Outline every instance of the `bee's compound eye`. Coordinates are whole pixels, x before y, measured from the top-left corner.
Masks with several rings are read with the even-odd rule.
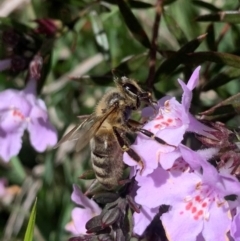
[[[139,91],[134,85],[130,84],[124,84],[123,87],[127,92],[130,92],[135,95],[138,95]]]

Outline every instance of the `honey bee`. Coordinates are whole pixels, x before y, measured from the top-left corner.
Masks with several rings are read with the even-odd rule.
[[[139,109],[142,102],[145,102],[154,108],[154,102],[150,92],[143,91],[135,81],[126,77],[122,77],[120,78],[115,78],[114,81],[116,85],[116,88],[106,93],[96,106],[95,111],[80,124],[76,126],[59,141],[56,147],[68,140],[76,140],[76,151],[81,151],[90,141],[91,157],[92,166],[96,177],[100,184],[106,189],[110,190],[118,186],[123,173],[124,166],[123,159],[123,153],[127,152],[130,157],[140,165],[141,169],[145,168],[140,157],[129,145],[129,141],[126,135],[127,133],[140,132],[151,138],[153,138],[161,144],[168,144],[158,137],[155,137],[153,133],[141,128],[142,124],[134,120],[130,119],[131,112]]]

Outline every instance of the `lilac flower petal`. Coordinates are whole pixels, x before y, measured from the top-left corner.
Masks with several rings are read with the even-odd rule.
[[[183,145],[182,144],[179,148],[181,152],[183,159],[195,170],[199,169],[201,166],[203,172],[202,179],[203,182],[215,187],[216,188],[223,188],[222,183],[220,180],[220,176],[215,168],[208,162],[200,156],[200,154]]]
[[[144,205],[150,208],[154,208],[159,206],[163,204],[169,205],[173,205],[178,202],[183,202],[184,199],[195,191],[195,187],[200,180],[201,180],[196,174],[192,173],[183,173],[179,171],[168,172],[160,168],[156,168],[154,172],[149,175],[145,177],[139,175],[135,176],[139,186],[135,200],[138,204]],[[154,193],[154,198],[152,198],[152,193]]]
[[[202,162],[203,162],[201,157],[200,156],[197,152],[195,152],[186,146],[185,145],[181,145],[180,144],[179,149],[183,158],[190,166],[193,170],[197,170],[201,168],[199,167],[202,167]]]
[[[8,162],[9,161],[11,157],[16,156],[19,152],[21,148],[22,144],[22,138],[21,140],[24,131],[24,127],[22,126],[12,132],[6,132],[2,129],[0,127],[0,155],[2,159],[6,162]]]
[[[65,225],[65,230],[69,232],[73,235],[79,235],[78,231],[75,226],[75,223],[72,221],[74,220],[71,221]]]
[[[157,136],[164,140],[166,143],[177,146],[180,144],[183,139],[183,137],[185,133],[187,128],[186,125],[183,125],[176,128],[168,128],[158,131],[156,135]]]
[[[159,209],[160,208],[154,208],[150,209],[150,208],[143,206],[142,205],[140,212],[141,213],[136,213],[136,211],[133,215],[134,226],[133,231],[133,232],[138,235],[142,235],[146,229],[147,227],[151,222],[156,214],[158,213]]]
[[[0,111],[5,111],[10,109],[14,110],[15,109],[19,111],[20,111],[23,116],[28,116],[30,111],[31,106],[21,93],[22,92],[20,92],[16,90],[8,89],[10,90],[6,90],[0,93]]]
[[[164,153],[160,154],[160,163],[163,169],[167,170],[171,168],[173,165],[176,159],[177,160],[181,155],[181,154],[178,149],[172,152],[166,153]]]
[[[35,105],[36,100],[36,96],[37,82],[35,79],[29,79],[29,80],[23,91],[24,94],[31,103],[33,105]]]
[[[178,81],[182,88],[184,92],[182,98],[182,104],[185,109],[185,111],[188,111],[189,110],[192,98],[192,94],[191,90],[189,90],[187,86],[182,80],[178,79]]]
[[[197,237],[196,241],[206,241],[203,237],[201,232]]]
[[[94,215],[90,209],[74,208],[72,211],[72,222],[66,225],[65,228],[68,231],[75,235],[84,234],[86,234],[87,229],[86,231],[85,225]]]
[[[215,138],[210,132],[215,131],[214,129],[207,126],[203,124],[196,119],[191,115],[189,113],[189,118],[190,122],[189,126],[187,130],[189,132],[193,132],[198,134],[201,135],[208,137],[214,140],[216,140],[216,136]]]
[[[160,194],[162,186],[166,182],[169,177],[169,173],[161,168],[158,168],[154,170],[154,172],[147,176],[143,176],[139,175],[136,176],[136,181],[138,182],[139,188],[137,191],[137,196],[136,194],[135,200],[138,204],[143,205],[150,208],[155,208],[161,205],[161,199],[159,202],[158,197],[163,194]],[[154,199],[152,196],[153,192],[154,194]]]
[[[155,110],[151,107],[146,107],[142,109],[142,117],[147,118],[148,118],[155,115]],[[160,112],[161,111],[161,107],[163,107],[165,102],[166,101],[172,98],[171,96],[166,96],[160,99],[155,107],[156,109],[160,109],[159,112]],[[159,114],[161,113],[157,113]]]
[[[182,88],[184,92],[182,98],[182,103],[186,111],[190,110],[189,109],[192,98],[192,91],[196,86],[198,84],[199,78],[200,67],[201,69],[200,65],[199,67],[195,69],[188,82],[187,85],[181,80],[179,78],[178,81]]]
[[[9,112],[2,113],[1,116],[0,129],[7,134],[8,133],[14,133],[18,128],[25,127],[26,125],[25,121],[20,117],[17,115],[15,115],[14,111],[7,111]]]
[[[157,152],[161,145],[155,141],[148,138],[145,138],[149,140],[139,139],[137,145],[132,145],[131,147],[141,158],[143,162],[144,166],[144,168],[142,172],[142,175],[146,176],[147,175],[157,168],[159,159],[159,156]],[[124,157],[123,159],[126,164],[130,166],[135,166],[136,164],[138,171],[140,168],[140,166],[126,153],[124,153]],[[139,144],[140,141],[143,144]],[[144,150],[142,147],[144,144]],[[164,146],[163,149],[161,150],[164,150]]]
[[[206,220],[204,224],[204,228],[202,232],[203,237],[207,240],[211,240],[224,241],[228,240],[227,233],[229,231],[231,222],[231,215],[227,208],[221,205],[218,205],[214,202],[211,207],[209,211],[210,214],[209,219]]]
[[[42,108],[40,108],[39,104],[37,107],[37,105],[32,108],[30,115],[30,121],[28,125],[28,129],[30,136],[30,141],[32,145],[37,151],[42,152],[46,150],[47,146],[54,146],[57,142],[57,134],[56,130],[53,125],[49,121],[47,112]]]
[[[233,194],[238,196],[238,199],[236,201],[238,204],[240,201],[239,199],[238,201],[240,194],[240,183],[237,178],[231,175],[227,174],[220,174],[222,184],[222,189],[221,191],[224,196],[230,195],[234,195]]]
[[[20,92],[16,91],[18,90],[7,89],[9,90],[2,91],[0,94],[0,111],[8,109],[6,110],[8,110],[10,106],[9,103],[12,97],[13,97]]]
[[[230,232],[231,235],[234,239],[234,241],[240,241],[240,210],[238,207],[236,215],[234,217],[231,225]]]
[[[193,90],[197,85],[199,81],[199,78],[201,66],[198,66],[194,71],[191,76],[187,84],[187,86],[189,90]]]
[[[202,230],[203,228],[203,223],[200,219],[194,220],[192,220],[192,216],[191,212],[185,212],[181,210],[185,210],[185,206],[184,202],[173,205],[171,210],[169,212],[165,213],[161,216],[161,218],[167,237],[169,241],[177,241],[181,240],[188,241],[196,241],[196,238]],[[211,240],[213,241],[213,239],[208,239],[206,240]]]
[[[86,197],[81,191],[78,187],[77,185],[73,185],[73,191],[71,197],[72,201],[73,201],[77,204],[89,209],[97,215],[100,214],[101,210],[97,204],[92,200]]]

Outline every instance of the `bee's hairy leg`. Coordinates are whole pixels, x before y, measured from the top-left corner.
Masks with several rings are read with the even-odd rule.
[[[140,167],[140,174],[141,174],[144,168],[144,164],[140,156],[131,148],[130,148],[128,143],[124,134],[124,130],[121,129],[115,126],[113,126],[113,131],[118,142],[123,152],[126,152]]]
[[[169,144],[160,138],[154,135],[155,134],[145,129],[138,129],[138,131],[154,140],[161,144],[171,146],[175,148],[176,148],[176,146]]]

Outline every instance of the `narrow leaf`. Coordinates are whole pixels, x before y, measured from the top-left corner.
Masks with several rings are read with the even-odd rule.
[[[25,173],[24,167],[18,156],[16,156],[11,158],[11,164],[12,164],[11,168],[11,172],[10,172],[13,177],[14,175],[14,180],[16,181],[23,182],[27,176],[26,171]]]
[[[197,17],[196,20],[199,21],[206,22],[204,21],[218,22],[235,23],[235,24],[240,23],[240,12],[238,11],[224,11],[226,12],[221,12],[212,14],[208,14]]]
[[[169,5],[177,1],[178,0],[164,0],[163,3],[163,5]]]
[[[207,61],[231,66],[237,68],[239,68],[240,64],[240,57],[232,54],[226,53],[214,52],[208,51],[210,52],[199,52],[187,54],[184,57],[183,55],[183,59],[182,59],[184,63],[193,63],[198,65]]]
[[[95,35],[95,39],[98,46],[103,55],[105,60],[108,61],[110,60],[110,56],[109,45],[106,33],[103,26],[101,19],[96,11],[92,10],[90,13],[90,17],[94,34]]]
[[[34,203],[33,207],[31,211],[30,217],[28,223],[26,232],[24,237],[24,241],[31,241],[33,240],[34,230],[36,215],[37,199],[37,197]]]
[[[146,2],[131,0],[133,1],[130,1],[128,2],[130,7],[132,8],[139,9],[143,9],[150,8],[154,7],[153,4],[147,3]],[[105,0],[102,2],[106,2],[112,4],[116,4],[116,1],[114,0]]]
[[[128,75],[133,72],[145,63],[147,59],[146,54],[147,53],[143,53],[141,54],[127,57],[125,60],[116,67],[114,69],[115,73],[116,71],[122,74],[121,75]],[[112,71],[114,70],[110,70],[101,76],[79,76],[81,77],[75,76],[70,76],[71,79],[78,82],[85,84],[99,84],[102,86],[108,86],[113,84],[113,76]]]
[[[28,26],[23,24],[18,21],[16,21],[9,17],[0,17],[0,24],[1,30],[9,30],[9,28],[11,28],[15,29],[20,32],[25,33],[30,31],[28,30],[31,30]]]
[[[206,38],[206,42],[208,46],[208,48],[212,51],[216,51],[217,49],[217,47],[215,41],[215,35],[214,26],[213,24],[209,24],[208,28],[207,29],[207,33],[208,33]]]
[[[221,102],[208,110],[201,113],[199,114],[204,115],[200,118],[205,119],[209,119],[208,116],[210,116],[210,119],[218,117],[218,118],[221,117],[236,114],[236,113],[239,114],[240,112],[240,93],[237,94]]]
[[[189,42],[185,45],[168,59],[163,62],[159,67],[156,72],[155,79],[155,84],[157,81],[157,79],[159,76],[162,80],[162,78],[167,78],[182,62],[183,64],[183,57],[188,53],[195,51],[204,39],[206,36],[206,34],[204,34],[193,40]]]
[[[211,89],[215,89],[231,81],[232,80],[240,77],[240,69],[236,68],[229,67],[228,69],[221,73],[216,76],[205,84],[202,89],[204,90],[202,91],[207,91]]]
[[[193,3],[194,5],[204,8],[213,12],[218,12],[222,10],[218,8],[214,5],[210,3],[202,1],[196,0],[194,0]]]
[[[127,3],[123,0],[116,0],[117,3],[120,11],[127,26],[133,35],[135,39],[139,41],[144,47],[148,48],[152,47],[151,46],[150,42],[146,33],[141,25],[138,20],[132,12]]]
[[[178,24],[178,23],[169,13],[165,13],[165,11],[163,15],[167,26],[171,34],[173,34],[175,38],[176,38],[180,45],[183,45],[187,43],[188,42],[187,38],[182,30]]]

